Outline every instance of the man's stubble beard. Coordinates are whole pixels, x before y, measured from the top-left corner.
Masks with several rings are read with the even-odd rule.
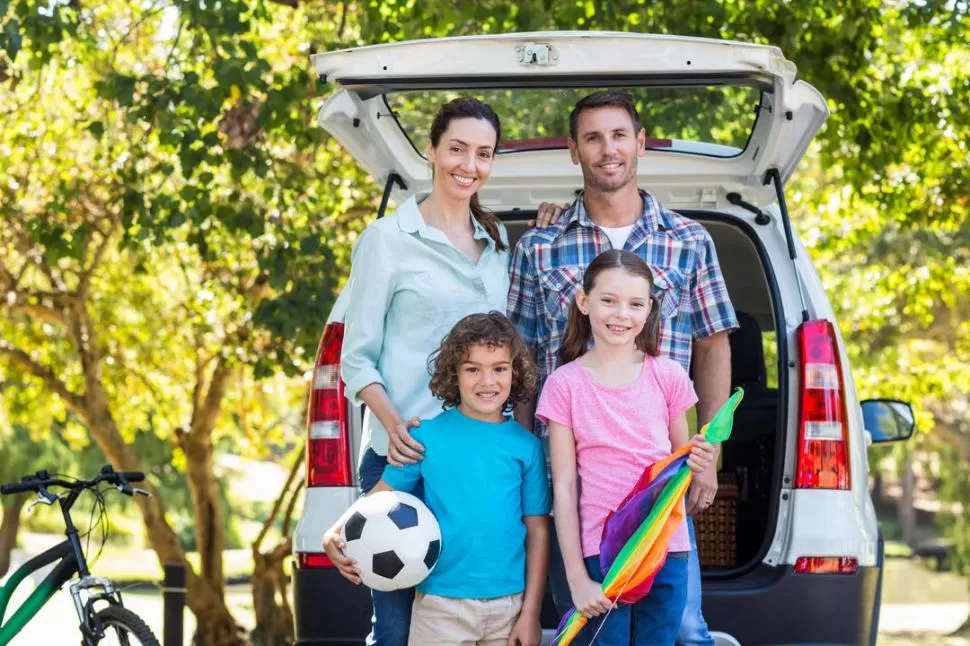
[[[581,161],[580,165],[583,174],[585,189],[600,193],[614,193],[624,188],[631,182],[635,182],[636,180],[638,165],[638,160],[634,158],[633,163],[628,166],[628,171],[626,175],[614,183],[605,182],[600,179],[592,168],[586,163]]]

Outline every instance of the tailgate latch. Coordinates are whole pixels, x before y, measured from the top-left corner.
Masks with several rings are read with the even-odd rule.
[[[535,66],[547,67],[558,64],[559,60],[559,55],[557,50],[549,44],[543,43],[530,43],[532,42],[516,46],[516,50],[519,65],[530,67]]]

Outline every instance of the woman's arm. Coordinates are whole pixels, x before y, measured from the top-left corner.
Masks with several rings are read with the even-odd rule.
[[[579,612],[588,617],[597,616],[608,611],[612,604],[603,593],[601,586],[590,578],[585,566],[580,537],[580,532],[575,441],[571,429],[551,419],[548,424],[550,432],[550,450],[553,478],[554,517],[561,552],[574,605]]]
[[[345,390],[356,404],[364,403],[378,419],[389,435],[388,461],[397,466],[421,459],[422,446],[411,439],[408,428],[417,424],[410,422],[406,423],[387,395],[383,377],[377,367],[384,347],[387,342],[384,326],[394,293],[395,270],[392,263],[393,251],[384,238],[384,232],[370,225],[363,233],[353,249],[350,276],[341,296],[347,303],[344,319],[345,333],[341,355],[341,375],[345,383]]]

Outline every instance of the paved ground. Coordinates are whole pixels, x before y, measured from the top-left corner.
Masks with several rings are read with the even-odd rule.
[[[970,639],[946,637],[961,625],[970,613],[970,602],[954,603],[884,603],[881,614],[879,646],[933,645],[938,646],[970,646]],[[35,644],[69,644],[78,642],[77,619],[69,594],[65,589],[57,594],[13,641],[12,646],[31,646]],[[151,585],[125,591],[125,604],[143,618],[161,640],[162,634],[162,605],[160,592]],[[228,588],[227,596],[237,620],[250,627],[252,622],[252,602],[250,589],[246,584]],[[10,610],[16,608],[33,586],[33,581],[22,585],[11,604]],[[190,612],[185,612],[184,632],[187,644],[194,628],[194,618]]]

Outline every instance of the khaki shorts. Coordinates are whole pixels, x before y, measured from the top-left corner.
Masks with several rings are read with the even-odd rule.
[[[490,599],[461,599],[444,597],[417,592],[413,606],[408,646],[505,646],[521,610],[523,597],[522,593]]]

